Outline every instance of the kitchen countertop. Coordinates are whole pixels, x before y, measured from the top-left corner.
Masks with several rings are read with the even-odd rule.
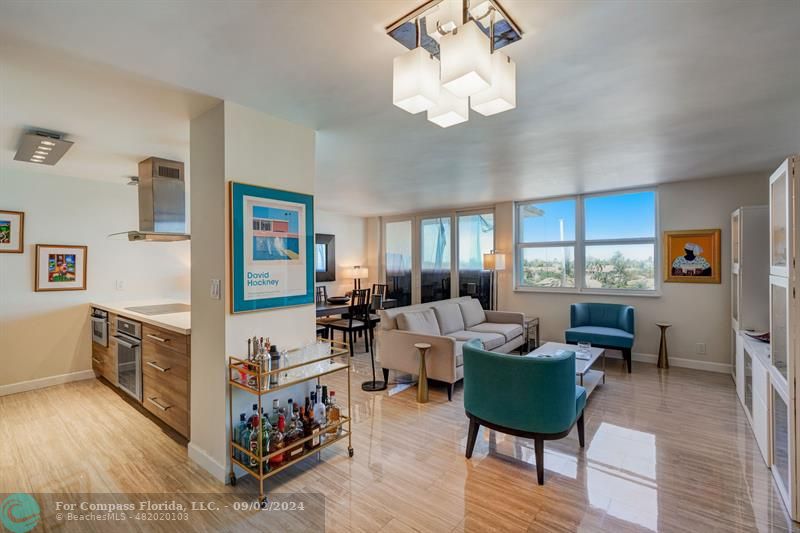
[[[157,299],[147,299],[149,300],[106,302],[91,302],[91,306],[119,315],[171,331],[185,335],[191,335],[191,312],[183,312],[155,315],[146,315],[125,309],[129,307],[179,303],[188,304],[188,302],[175,300]]]

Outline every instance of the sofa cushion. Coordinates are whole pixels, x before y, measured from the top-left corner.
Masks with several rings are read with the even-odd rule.
[[[485,350],[490,351],[501,346],[506,342],[505,338],[502,334],[496,333],[469,331],[463,330],[461,331],[452,332],[446,336],[448,336],[455,339],[457,341],[466,341],[477,338],[481,340]]]
[[[417,311],[402,313],[397,316],[397,321],[398,329],[406,331],[410,331],[420,333],[439,336],[441,333],[434,311],[430,308],[422,311]]]
[[[595,345],[604,346],[614,348],[631,348],[633,344],[634,335],[623,330],[614,328],[590,326],[581,326],[566,330],[565,334],[566,342],[570,343],[585,342],[589,342]]]
[[[486,315],[478,299],[471,299],[459,303],[460,308],[463,318],[465,330],[470,328],[486,321]]]
[[[456,367],[463,366],[463,347],[466,341],[456,341],[455,346],[455,354],[456,358],[455,363]]]
[[[503,335],[506,341],[507,342],[523,334],[523,328],[519,324],[503,323],[497,323],[485,322],[468,328],[469,331],[487,333],[497,333]]]
[[[453,303],[448,303],[433,307],[438,323],[442,335],[447,335],[453,332],[465,330],[464,322],[459,304]]]

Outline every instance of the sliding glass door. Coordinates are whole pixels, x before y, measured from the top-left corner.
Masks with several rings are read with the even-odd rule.
[[[458,215],[458,262],[459,296],[471,296],[480,300],[482,305],[485,309],[490,309],[490,294],[491,272],[483,269],[483,254],[491,252],[494,248],[494,213],[481,213]]]
[[[421,282],[420,293],[422,303],[442,300],[450,298],[451,290],[451,255],[452,251],[451,240],[451,217],[435,217],[420,219],[421,253],[420,277]]]
[[[412,268],[413,264],[412,241],[412,233],[413,227],[412,220],[401,220],[386,223],[384,232],[385,250],[385,281],[388,286],[387,291],[387,298],[397,300],[397,306],[404,306],[412,304]]]

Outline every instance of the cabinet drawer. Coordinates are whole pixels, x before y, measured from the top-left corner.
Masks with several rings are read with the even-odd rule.
[[[186,397],[184,396],[182,402],[175,400],[180,397],[175,392],[164,386],[160,380],[149,379],[146,374],[143,380],[143,404],[146,409],[185,437],[189,438],[189,422],[188,411],[186,407]]]
[[[188,380],[189,374],[189,361],[187,356],[161,345],[157,345],[148,343],[143,343],[142,352],[142,366],[145,373],[152,371],[154,376],[161,376],[165,378],[176,376],[184,380]]]
[[[143,324],[142,331],[142,338],[145,345],[149,344],[163,347],[176,352],[184,354],[188,354],[188,347],[187,336],[166,330],[154,327],[147,324]]]

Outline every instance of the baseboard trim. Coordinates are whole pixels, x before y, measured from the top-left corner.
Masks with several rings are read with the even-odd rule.
[[[188,455],[190,459],[209,472],[210,474],[223,483],[227,483],[228,479],[228,471],[225,465],[219,463],[214,459],[204,450],[192,442],[189,442],[188,447]]]
[[[92,369],[80,371],[31,380],[5,385],[0,385],[0,396],[3,396],[35,390],[76,381],[91,379],[95,378],[95,374]]]
[[[731,374],[731,365],[727,364],[675,357],[669,357],[669,363],[670,367],[674,367],[705,371],[719,373]],[[636,353],[632,353],[632,359],[635,361],[653,364],[657,364],[658,359],[658,355],[652,354]],[[622,359],[621,353],[612,351],[607,354],[609,359]]]

